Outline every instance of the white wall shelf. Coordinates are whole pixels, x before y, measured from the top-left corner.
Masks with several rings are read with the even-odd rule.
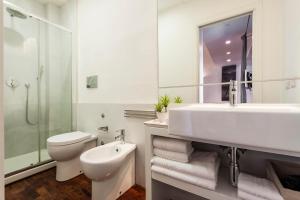
[[[243,149],[245,149],[262,152],[271,153],[281,155],[291,156],[300,158],[300,153],[298,152],[289,151],[274,149],[260,147],[256,147],[240,144],[223,142],[219,142],[215,141],[202,139],[178,136],[173,135],[168,133],[168,125],[164,123],[162,124],[160,123],[156,120],[152,120],[144,123],[149,129],[149,132],[153,135],[161,136],[165,137],[174,138],[192,141],[210,144],[216,145],[227,146],[231,146]]]

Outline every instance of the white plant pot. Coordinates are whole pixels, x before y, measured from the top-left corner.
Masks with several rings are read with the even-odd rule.
[[[157,113],[157,117],[160,123],[166,123],[168,119],[168,112],[157,112],[156,115]]]

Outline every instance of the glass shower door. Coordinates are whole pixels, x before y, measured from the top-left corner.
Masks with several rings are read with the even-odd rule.
[[[4,9],[4,77],[5,81],[4,88],[4,96],[5,138],[5,175],[11,175],[26,168],[46,163],[51,160],[47,150],[47,137],[72,131],[72,33],[66,29],[62,27],[34,17],[26,16],[21,12],[12,8],[11,9],[9,3]]]
[[[51,24],[40,22],[40,70],[41,76],[39,86],[40,87],[39,92],[40,97],[39,103],[40,107],[39,109],[40,123],[39,127],[40,133],[40,139],[41,155],[40,160],[41,162],[49,160],[50,158],[47,151],[47,138],[59,134],[70,132],[72,129],[72,36],[71,32],[65,30],[57,27]]]
[[[38,111],[38,97],[39,55],[39,21],[33,18],[22,15],[15,10],[8,7],[4,7],[4,78],[5,82],[4,89],[4,108],[5,130],[5,174],[6,174],[34,165],[39,162],[39,140]]]

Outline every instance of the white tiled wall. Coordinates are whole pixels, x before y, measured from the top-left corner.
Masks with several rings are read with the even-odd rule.
[[[136,183],[143,186],[145,185],[144,164],[144,140],[145,134],[143,122],[147,120],[142,119],[124,118],[124,108],[153,108],[153,104],[157,99],[158,92],[157,61],[157,2],[146,0],[128,0],[124,1],[114,0],[86,0],[82,1],[78,1],[78,94],[77,125],[79,130],[91,132],[95,133],[98,127],[108,125],[110,130],[108,134],[101,133],[101,139],[105,142],[113,141],[116,129],[126,128],[126,141],[137,144],[136,157]],[[98,75],[98,88],[92,89],[86,89],[86,76]],[[102,120],[101,113],[104,113],[106,117]]]
[[[4,131],[3,120],[4,122],[3,115],[3,92],[1,87],[0,89],[0,199],[4,199],[4,175],[3,171],[4,161]],[[0,44],[0,60],[3,60],[3,42],[1,39]],[[0,22],[1,28],[3,25],[2,23],[3,19],[2,20],[3,13],[3,9],[1,9],[0,12]],[[0,66],[0,74],[3,74],[3,65],[1,61]],[[1,30],[0,34],[1,38],[3,37],[2,32]],[[1,75],[0,80],[2,82],[3,82],[3,78]],[[0,8],[2,8],[2,0],[0,3]]]

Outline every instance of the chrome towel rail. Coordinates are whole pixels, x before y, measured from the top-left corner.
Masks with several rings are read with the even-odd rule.
[[[129,118],[133,118],[150,119],[155,119],[156,117],[156,112],[153,110],[124,110],[124,117]]]

